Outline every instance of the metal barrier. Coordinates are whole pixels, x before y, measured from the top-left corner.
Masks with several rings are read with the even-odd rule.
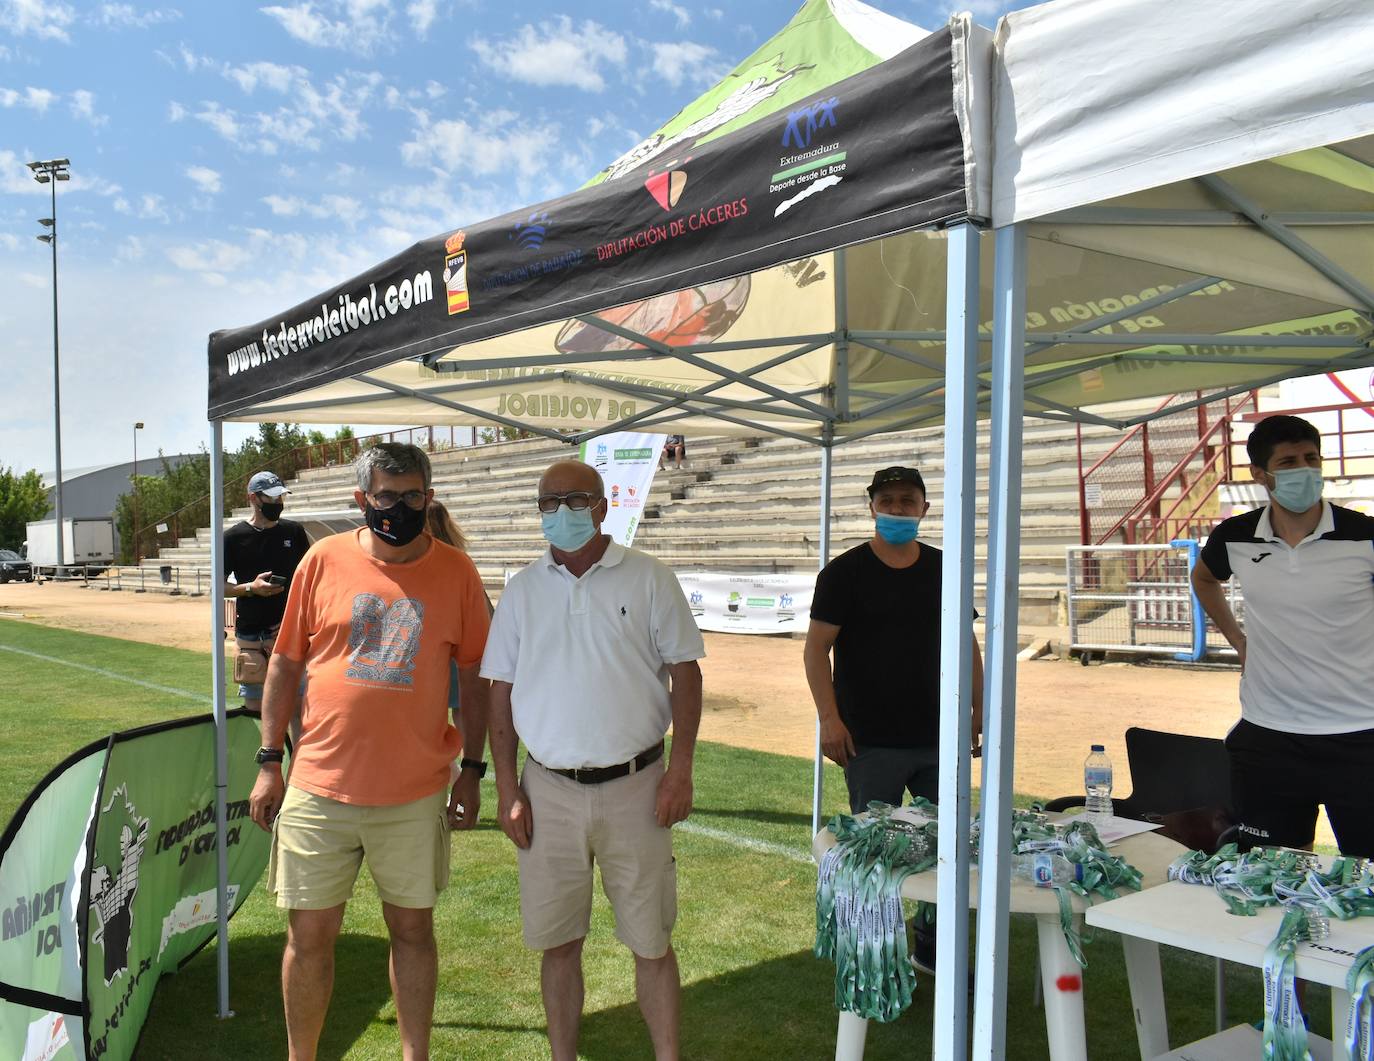
[[[214,580],[207,569],[160,565],[158,567],[128,566],[111,567],[85,580],[86,587],[115,592],[128,590],[134,593],[161,592],[171,596],[185,595],[198,598],[214,590]]]
[[[1205,658],[1232,659],[1237,655],[1206,617],[1191,591],[1190,574],[1199,552],[1196,540],[1177,540],[1166,545],[1118,545],[1076,546],[1066,549],[1067,597],[1070,651],[1084,656],[1108,652],[1163,656],[1182,661],[1197,661]],[[1234,579],[1227,583],[1227,597],[1238,619],[1243,623],[1243,599]]]

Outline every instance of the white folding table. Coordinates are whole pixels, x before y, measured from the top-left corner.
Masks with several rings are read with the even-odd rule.
[[[1231,915],[1212,887],[1172,882],[1095,906],[1086,915],[1087,923],[1122,935],[1141,1057],[1150,1060],[1169,1051],[1167,1023],[1158,950],[1160,943],[1262,969],[1266,948],[1278,930],[1283,911],[1276,907],[1262,909],[1254,917]],[[1350,1001],[1344,980],[1356,951],[1374,943],[1374,918],[1331,922],[1331,938],[1318,944],[1299,943],[1295,956],[1295,975],[1301,979],[1331,986],[1332,1027],[1341,1035]]]
[[[1044,992],[1044,1008],[1051,1061],[1087,1061],[1082,988],[1084,971],[1071,956],[1061,929],[1058,900],[1055,891],[1013,879],[1010,896],[1010,912],[1036,915],[1040,963]],[[1146,890],[1167,880],[1167,867],[1185,848],[1153,831],[1128,837],[1111,847],[1111,853],[1124,859],[1142,873],[1142,885]],[[854,1013],[840,1011],[835,1055],[836,1061],[861,1061],[868,1022]],[[907,876],[902,889],[903,898],[933,902],[937,900],[937,874],[933,871]],[[817,861],[837,842],[828,829],[822,829],[812,844]],[[1081,930],[1083,913],[1090,905],[1077,895],[1071,895],[1077,929]],[[979,892],[976,867],[971,871],[969,891],[970,907],[976,909]]]

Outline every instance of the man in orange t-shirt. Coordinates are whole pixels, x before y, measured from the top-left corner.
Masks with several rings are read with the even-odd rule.
[[[477,571],[467,555],[425,534],[425,510],[432,498],[428,457],[415,446],[382,443],[358,457],[356,499],[368,526],[322,539],[311,548],[295,573],[265,685],[260,773],[249,803],[253,821],[274,833],[267,887],[290,913],[283,965],[283,993],[291,1058],[313,1059],[332,990],[334,946],[360,865],[365,857],[380,896],[391,940],[391,971],[404,1059],[427,1059],[437,976],[432,909],[449,876],[449,825],[470,829],[477,820],[486,733],[487,683],[477,676],[489,625],[487,603]],[[450,764],[460,749],[460,735],[447,719],[451,660],[457,663],[463,711],[462,767],[449,795]],[[283,739],[303,673],[309,681],[287,787],[282,778]]]

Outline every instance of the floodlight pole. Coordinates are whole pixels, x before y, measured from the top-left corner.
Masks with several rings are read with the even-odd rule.
[[[138,431],[144,427],[143,422],[134,422],[133,427],[133,471],[132,475],[133,495],[133,516],[132,525],[135,567],[140,563],[140,554],[138,536],[139,504],[139,486],[137,482],[138,475],[137,442]]]
[[[46,225],[51,231],[36,238],[50,244],[52,263],[54,409],[55,447],[55,504],[57,573],[59,578],[65,565],[61,448],[58,302],[57,257],[58,235],[56,205],[56,182],[70,179],[69,169],[70,163],[66,158],[28,163],[36,182],[49,184],[51,193],[51,216]]]

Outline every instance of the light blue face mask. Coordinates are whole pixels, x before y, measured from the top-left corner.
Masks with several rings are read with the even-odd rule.
[[[543,534],[546,540],[554,547],[565,553],[575,552],[590,541],[596,533],[596,527],[593,520],[590,508],[575,511],[568,508],[566,504],[560,504],[557,510],[553,513],[541,515]]]
[[[1271,492],[1274,502],[1291,513],[1302,513],[1308,511],[1321,499],[1324,482],[1320,468],[1303,467],[1283,470],[1272,473],[1275,483]]]
[[[875,526],[878,534],[887,544],[897,545],[909,543],[917,537],[920,521],[919,517],[896,516],[878,512],[875,517]]]

